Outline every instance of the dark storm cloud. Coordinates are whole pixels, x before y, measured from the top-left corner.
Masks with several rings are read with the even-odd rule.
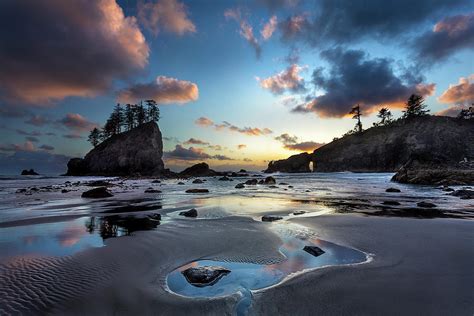
[[[2,23],[0,30],[0,63],[2,67],[0,74],[0,98],[10,103],[26,103],[34,105],[46,105],[69,96],[93,96],[108,89],[113,80],[125,78],[144,68],[148,61],[149,49],[144,37],[137,25],[135,17],[125,17],[123,11],[114,0],[88,1],[41,0],[29,1],[8,1],[0,1],[0,19]]]
[[[352,1],[340,0],[322,0],[318,1],[311,17],[305,17],[301,15],[294,15],[279,25],[284,39],[299,38],[313,45],[318,46],[329,43],[345,43],[366,37],[385,38],[399,37],[411,32],[417,26],[431,19],[439,17],[454,10],[458,10],[469,7],[471,0],[390,0],[382,2],[378,0],[356,0]]]
[[[38,148],[43,150],[50,151],[54,150],[55,148],[55,147],[48,145],[44,144],[38,147]]]
[[[330,70],[326,74],[320,67],[313,72],[313,82],[316,88],[324,90],[324,94],[308,99],[307,103],[300,105],[293,109],[294,112],[313,112],[322,117],[344,117],[355,104],[360,104],[362,109],[366,114],[375,111],[379,106],[402,107],[409,96],[414,93],[424,96],[430,95],[434,92],[435,84],[423,84],[418,77],[408,74],[402,74],[398,77],[395,71],[392,60],[384,58],[378,58],[370,59],[365,52],[358,50],[344,50],[338,48],[323,51],[320,56],[330,64]]]
[[[24,122],[27,124],[28,124],[36,126],[43,126],[48,124],[51,123],[51,120],[43,116],[35,114],[36,115],[32,115],[29,119]]]
[[[310,152],[326,144],[324,143],[320,143],[312,141],[309,141],[299,142],[297,136],[292,136],[287,133],[285,133],[275,137],[275,141],[276,140],[280,141],[285,149],[297,151]]]
[[[416,51],[416,56],[422,65],[427,66],[433,65],[435,63],[444,60],[456,52],[463,49],[470,49],[474,48],[474,12],[466,15],[458,15],[445,18],[434,25],[433,29],[414,39],[412,45]]]

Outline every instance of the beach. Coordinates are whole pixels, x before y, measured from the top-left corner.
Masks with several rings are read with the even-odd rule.
[[[474,209],[472,200],[462,200],[434,187],[420,187],[390,183],[390,174],[363,174],[342,173],[304,175],[276,174],[276,187],[257,185],[235,190],[235,185],[260,174],[230,181],[208,178],[200,184],[192,184],[193,179],[186,180],[95,178],[56,178],[2,181],[2,220],[0,224],[0,306],[2,314],[83,314],[234,315],[385,314],[471,315],[474,310],[474,274],[473,223],[470,217]],[[242,283],[235,292],[206,296],[206,288],[197,296],[190,297],[171,290],[170,276],[174,270],[204,261],[231,267],[231,273],[207,289],[224,284],[241,265],[255,268],[250,279],[268,278],[266,285]],[[106,181],[113,198],[81,199],[81,193],[94,187],[92,181]],[[319,245],[326,253],[314,259],[300,248],[306,244]],[[419,200],[435,203],[439,212],[414,210]],[[184,193],[188,188],[206,188],[210,192],[205,194]],[[197,217],[189,218],[178,214],[193,208],[197,210]],[[400,200],[400,207],[387,207],[381,203],[386,200]],[[281,220],[262,222],[263,215],[281,216]],[[400,193],[385,193],[388,187],[399,187]],[[161,193],[144,193],[150,186]],[[25,187],[26,192],[14,193]],[[331,255],[335,260],[326,262]]]

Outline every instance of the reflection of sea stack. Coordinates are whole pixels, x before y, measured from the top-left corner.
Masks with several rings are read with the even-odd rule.
[[[83,159],[79,158],[73,158],[68,163],[68,171],[66,175],[74,176],[93,175],[105,175],[109,176],[130,175],[153,176],[162,174],[164,167],[162,159],[163,151],[162,136],[158,125],[154,122],[148,122],[126,132],[114,135],[101,143],[87,154]]]

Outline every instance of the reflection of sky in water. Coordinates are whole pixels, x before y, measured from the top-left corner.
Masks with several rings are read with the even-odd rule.
[[[282,236],[283,244],[279,250],[288,258],[282,262],[268,265],[246,263],[224,262],[209,260],[202,260],[193,262],[177,269],[168,275],[167,281],[170,290],[183,296],[198,297],[213,297],[227,295],[240,291],[244,291],[260,289],[268,287],[278,283],[290,274],[313,268],[322,267],[328,265],[338,265],[363,262],[367,259],[365,254],[354,249],[341,246],[325,241],[316,238],[305,240],[290,236]],[[203,266],[221,266],[232,271],[223,277],[216,283],[212,286],[198,287],[189,284],[181,272],[190,267]],[[316,257],[302,250],[307,245],[312,245],[320,247],[326,253]]]
[[[103,240],[98,233],[89,233],[86,228],[86,224],[89,218],[80,218],[64,222],[50,223],[4,228],[0,229],[0,260],[14,256],[32,255],[61,256],[69,255],[84,249],[91,247],[99,247],[103,246]]]

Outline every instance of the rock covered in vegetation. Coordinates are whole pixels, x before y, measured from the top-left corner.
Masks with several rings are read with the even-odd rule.
[[[312,172],[309,165],[312,160],[312,155],[307,153],[300,153],[302,154],[293,155],[286,159],[279,160],[270,162],[267,168],[264,172],[266,173],[281,172],[295,173],[304,172]]]
[[[132,175],[149,176],[161,175],[164,171],[164,165],[162,160],[163,148],[161,131],[155,122],[148,122],[137,127],[129,131],[114,135],[101,143],[91,150],[83,159],[77,158],[71,159],[68,163],[68,171],[66,175],[73,176],[98,175],[117,176],[128,176]]]

